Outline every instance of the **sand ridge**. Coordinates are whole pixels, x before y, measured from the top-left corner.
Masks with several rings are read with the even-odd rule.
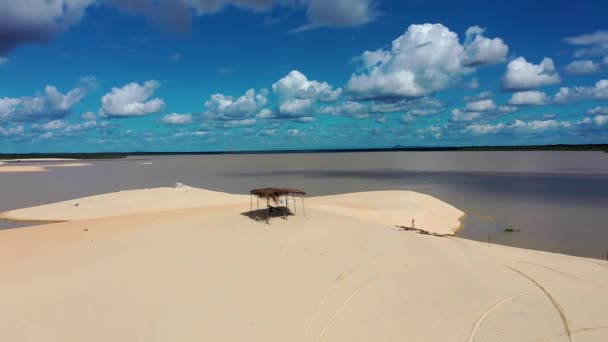
[[[116,192],[66,201],[40,206],[9,211],[0,213],[0,218],[13,220],[36,221],[66,221],[124,215],[178,209],[242,203],[251,205],[251,195],[237,195],[183,186],[174,188],[169,187]],[[410,226],[413,218],[417,227],[436,234],[453,234],[460,225],[459,219],[465,214],[456,208],[434,197],[411,191],[371,191],[338,195],[307,198],[305,204],[310,208],[361,219],[371,222],[392,226],[399,225]],[[301,199],[297,198],[296,205],[303,209]],[[257,207],[257,202],[252,205]]]
[[[608,295],[608,264],[604,261],[481,243],[458,238],[423,235],[372,220],[374,207],[387,198],[407,204],[413,194],[376,192],[311,198],[307,202],[307,217],[300,212],[287,220],[273,218],[270,225],[249,218],[249,196],[218,193],[199,189],[197,196],[210,200],[199,207],[162,210],[158,204],[154,212],[128,212],[124,215],[89,218],[34,227],[0,231],[0,301],[7,310],[0,310],[0,340],[13,341],[245,341],[523,341],[542,340],[565,341],[605,341],[608,336]],[[124,206],[128,198],[139,198],[145,189],[97,198],[97,209],[112,210],[111,199]],[[183,188],[150,189],[170,201],[187,196]],[[445,203],[446,217],[458,216],[459,211]],[[56,204],[45,207],[67,212],[67,206]],[[385,210],[397,210],[399,204]]]
[[[29,165],[15,164],[15,165],[7,163],[0,162],[0,173],[28,172],[46,172],[51,171],[50,168],[54,168],[59,167],[59,168],[66,167],[77,167],[90,166],[93,164],[83,163],[75,163],[53,164],[43,164]]]
[[[3,162],[36,162],[55,161],[71,161],[78,160],[80,159],[66,158],[30,158],[26,159],[0,159],[0,163]]]

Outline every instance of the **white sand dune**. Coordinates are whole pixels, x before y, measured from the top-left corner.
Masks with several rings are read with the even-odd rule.
[[[6,165],[2,165],[3,163],[0,163],[0,173],[19,172],[46,172],[51,170],[49,168],[75,167],[89,166],[93,164],[81,163],[76,163],[54,164],[50,164],[46,165],[41,164],[33,165],[24,165],[20,164],[16,165],[7,165],[7,163],[4,163]]]
[[[25,159],[0,159],[0,163],[1,162],[13,161],[11,162],[18,161],[36,162],[53,161],[72,161],[77,160],[79,159],[67,158],[27,158]]]
[[[251,204],[249,195],[237,195],[184,186],[177,188],[160,188],[124,191],[88,197],[0,213],[0,218],[25,221],[68,221],[162,211],[176,209],[204,207],[243,203]],[[452,234],[460,225],[460,219],[464,213],[450,205],[431,196],[410,191],[375,191],[320,197],[313,197],[306,200],[309,207],[333,213],[357,218],[371,222],[389,225],[404,225],[411,226],[411,222],[414,218],[416,226],[433,233],[442,234]],[[297,205],[302,206],[301,200],[297,199]]]
[[[123,191],[87,197],[28,208],[21,209],[0,213],[0,218],[12,220],[29,221],[67,221],[145,213],[150,213],[175,209],[194,208],[200,207],[219,206],[230,204],[245,203],[249,204],[251,198],[247,195],[237,195],[184,186],[177,188],[159,188]]]
[[[33,227],[0,231],[0,341],[401,341],[608,341],[608,295],[608,262],[487,244],[450,237],[433,237],[395,228],[391,223],[374,222],[395,215],[402,200],[406,218],[419,210],[405,198],[422,194],[378,192],[311,198],[307,203],[307,218],[299,214],[286,220],[274,218],[269,225],[248,218],[249,196],[222,194],[205,190],[165,188],[94,196],[90,205],[109,216],[123,212],[123,216],[101,217],[83,203],[77,206],[93,218]],[[158,195],[171,202],[191,195],[201,201],[199,207],[164,211],[167,204],[149,202],[157,212],[118,209],[136,199],[133,208]],[[66,211],[63,217],[76,217],[69,202],[21,211],[23,215]],[[446,204],[437,206],[446,221],[456,221],[460,212]],[[382,198],[395,200],[384,215],[369,214]]]
[[[464,216],[464,212],[434,197],[410,191],[373,191],[318,197],[311,199],[311,203],[317,208],[325,211],[356,218],[371,222],[389,225],[400,225],[410,227],[413,219],[416,227],[432,233],[453,235],[460,226],[460,218]]]
[[[50,170],[42,166],[36,166],[30,165],[24,166],[0,165],[0,173],[6,173],[27,172],[45,172],[50,171]]]

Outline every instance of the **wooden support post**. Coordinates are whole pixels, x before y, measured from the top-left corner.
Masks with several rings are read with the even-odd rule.
[[[252,206],[253,194],[251,194],[250,197],[250,214],[249,216],[251,220],[253,217],[253,211]]]
[[[297,213],[297,206],[296,201],[295,194],[292,194],[292,196],[294,207],[294,213],[298,214]]]
[[[267,224],[269,224],[270,213],[270,209],[269,198],[267,198]]]
[[[302,195],[303,211],[304,217],[306,217],[305,202],[305,197],[306,196]]]
[[[256,216],[256,220],[259,219],[259,197],[260,196],[256,195],[257,205]]]

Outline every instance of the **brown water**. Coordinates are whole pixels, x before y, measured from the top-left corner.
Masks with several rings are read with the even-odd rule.
[[[489,233],[493,243],[606,259],[608,248],[608,154],[597,152],[374,152],[367,153],[288,154],[272,155],[209,155],[133,157],[115,160],[90,161],[94,166],[71,168],[57,168],[45,173],[0,173],[0,211],[47,203],[120,190],[169,186],[181,182],[192,186],[234,193],[247,193],[250,188],[270,186],[288,186],[304,188],[312,196],[371,190],[404,189],[427,193],[454,205],[468,214],[460,237],[486,241]],[[14,223],[0,222],[0,228],[15,227]],[[515,233],[503,232],[508,227],[522,230]],[[153,165],[139,165],[150,161]]]

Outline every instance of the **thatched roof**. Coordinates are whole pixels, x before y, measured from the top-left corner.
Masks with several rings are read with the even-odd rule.
[[[282,196],[288,195],[289,194],[293,194],[306,195],[306,192],[302,190],[293,188],[263,188],[261,189],[254,189],[250,191],[250,193],[259,197],[266,198],[276,198]]]

